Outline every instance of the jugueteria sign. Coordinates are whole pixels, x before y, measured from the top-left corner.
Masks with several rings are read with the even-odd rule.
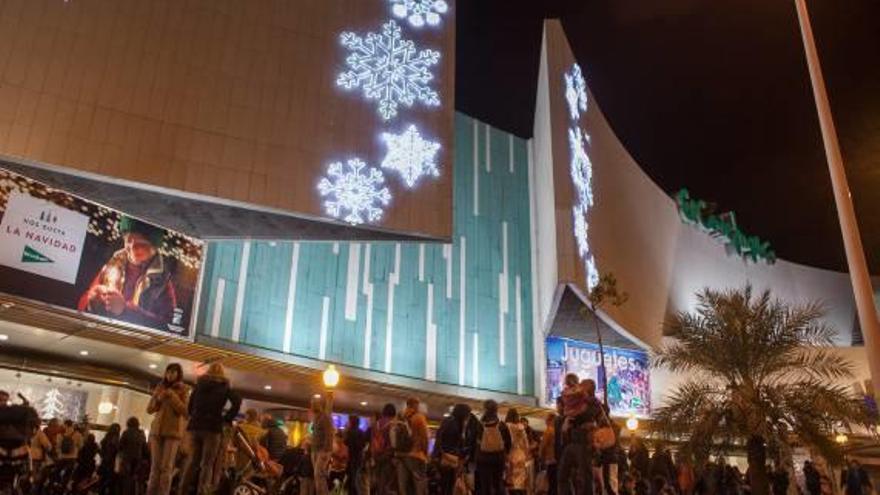
[[[734,212],[715,214],[714,208],[704,201],[691,199],[689,193],[686,189],[681,189],[676,195],[676,200],[680,215],[684,222],[695,225],[706,231],[713,237],[722,241],[728,253],[734,253],[744,259],[754,262],[763,261],[769,264],[774,264],[776,260],[775,252],[771,248],[769,242],[762,240],[756,236],[750,236],[743,233],[737,226]]]

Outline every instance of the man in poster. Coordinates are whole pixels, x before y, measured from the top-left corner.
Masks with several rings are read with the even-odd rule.
[[[168,262],[158,251],[165,234],[163,230],[130,217],[122,216],[117,227],[124,241],[123,248],[113,254],[99,272],[88,289],[81,297],[78,306],[79,310],[153,328],[166,330],[174,322],[177,299]]]

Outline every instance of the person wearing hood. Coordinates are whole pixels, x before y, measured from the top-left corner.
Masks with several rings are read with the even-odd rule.
[[[163,379],[155,388],[147,408],[147,413],[154,415],[150,430],[149,446],[151,455],[151,466],[146,495],[168,495],[170,491],[174,465],[182,436],[186,418],[189,389],[183,382],[183,370],[179,363],[171,363],[166,368]]]
[[[504,472],[507,456],[511,449],[511,436],[507,425],[499,419],[497,402],[491,399],[484,402],[483,413],[480,423],[481,427],[477,443],[475,476],[476,482],[476,494],[481,495],[502,495],[504,491]]]
[[[467,433],[467,428],[471,414],[471,408],[466,404],[456,404],[450,415],[443,420],[436,434],[436,438],[434,456],[439,458],[441,490],[442,495],[452,495],[459,468],[463,467],[472,453],[473,447],[471,440]]]
[[[191,445],[190,452],[180,489],[181,494],[189,494],[197,470],[199,474],[196,494],[201,495],[213,492],[214,468],[220,445],[224,423],[229,424],[235,419],[239,412],[242,400],[240,396],[232,390],[221,363],[215,362],[210,364],[206,373],[199,378],[191,396],[188,406],[189,420],[187,428],[190,434]],[[224,415],[224,408],[228,402],[230,406]]]

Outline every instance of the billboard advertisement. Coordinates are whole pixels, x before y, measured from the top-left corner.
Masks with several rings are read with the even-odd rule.
[[[644,351],[616,348],[605,346],[604,351],[608,382],[608,402],[613,416],[625,416],[648,417],[650,413],[650,378],[648,353]],[[599,363],[601,362],[599,345],[558,337],[548,337],[546,341],[547,363],[547,395],[545,399],[545,406],[553,407],[557,397],[561,394],[565,375],[569,373],[576,373],[580,379],[592,378],[599,385],[597,395],[601,400],[603,392]]]
[[[125,323],[168,334],[189,338],[193,307],[203,250],[202,242],[71,195],[5,169],[0,169],[0,291],[117,322]]]

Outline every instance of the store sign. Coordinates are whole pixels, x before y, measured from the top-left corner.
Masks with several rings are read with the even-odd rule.
[[[649,361],[647,352],[605,346],[604,351],[608,382],[608,401],[613,416],[627,416],[648,417],[650,413],[650,384]],[[553,407],[557,398],[562,393],[565,374],[574,373],[581,379],[591,378],[599,385],[597,395],[601,400],[603,391],[601,385],[604,378],[601,374],[599,345],[564,338],[550,337],[546,339],[547,367],[547,380],[545,406]]]
[[[89,220],[88,216],[56,205],[48,201],[35,198],[27,194],[15,192],[9,196],[0,226],[0,264],[71,284],[75,283]]]
[[[203,245],[201,241],[128,216],[122,213],[74,196],[8,170],[0,169],[0,291],[118,322],[131,324],[168,334],[189,337],[195,291],[202,262]]]
[[[715,214],[713,209],[705,201],[692,199],[686,189],[681,189],[676,195],[676,200],[681,218],[686,223],[697,226],[724,244],[728,254],[735,254],[746,260],[754,262],[763,261],[769,264],[775,264],[776,256],[769,243],[757,237],[744,234],[737,226],[734,212]]]

